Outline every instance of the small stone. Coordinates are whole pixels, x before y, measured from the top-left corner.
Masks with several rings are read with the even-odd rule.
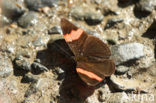
[[[31,10],[39,11],[39,9],[47,6],[50,7],[56,6],[57,5],[59,0],[25,0],[25,2],[28,8]]]
[[[124,73],[128,72],[129,68],[125,66],[118,66],[116,69],[116,73],[119,74],[126,74]]]
[[[32,71],[35,73],[40,73],[44,71],[48,71],[48,68],[41,64],[36,62],[33,62],[31,66],[32,67]]]
[[[4,25],[12,23],[10,22],[12,21],[5,16],[1,15],[0,16],[1,20],[0,18],[0,24],[1,22],[0,26],[4,26]]]
[[[114,26],[115,24],[123,22],[123,19],[118,18],[114,18],[112,19],[108,19],[108,20],[104,29],[105,29],[105,30]]]
[[[31,64],[27,61],[29,60],[25,59],[21,56],[17,57],[16,57],[14,61],[15,67],[15,68],[26,71],[31,71]]]
[[[96,11],[91,9],[89,9],[86,7],[81,6],[77,6],[73,8],[72,8],[70,12],[71,16],[78,20],[85,20],[88,25],[95,25],[99,24],[103,21],[104,17],[102,14],[102,13]]]
[[[88,25],[95,25],[100,24],[103,20],[104,18],[102,14],[98,13],[94,13],[90,12],[90,13],[85,14],[84,19]]]
[[[27,26],[31,26],[37,23],[38,22],[37,18],[37,14],[35,12],[29,11],[31,12],[27,12],[19,18],[18,23],[18,25],[24,28],[29,27]]]
[[[42,36],[44,37],[39,37],[31,43],[36,47],[46,47],[47,41],[48,43],[49,37],[47,36]]]
[[[22,82],[37,82],[39,78],[38,76],[31,74],[25,74],[22,80]]]
[[[155,39],[156,37],[156,28],[155,30],[156,26],[156,19],[147,30],[142,36],[145,37],[152,39]],[[155,45],[156,45],[156,44],[155,43]]]
[[[107,102],[110,103],[131,103],[132,102],[130,97],[124,92],[120,92],[122,93],[112,93],[112,94],[108,100]]]
[[[111,48],[112,53],[112,57],[114,60],[117,66],[118,65],[122,63],[127,62],[130,60],[135,60],[140,58],[144,56],[145,56],[144,51],[144,45],[139,43],[125,43],[127,44],[116,45]]]
[[[3,0],[1,5],[2,7],[2,14],[3,14],[7,17],[13,19],[20,17],[24,12],[24,10],[22,8],[18,7],[16,2],[13,0],[9,1],[11,0]]]
[[[49,31],[48,29],[48,34],[62,34],[62,31],[60,26],[56,26],[52,27]]]
[[[48,80],[44,78],[41,78],[36,81],[37,82],[32,83],[28,89],[25,94],[25,97],[29,97],[30,96],[38,91],[45,91],[43,90],[47,88],[49,83],[48,84]]]
[[[142,12],[143,13],[150,13],[154,10],[156,10],[156,0],[140,0],[136,6],[136,8],[137,10]]]
[[[4,78],[7,77],[13,73],[13,67],[11,62],[9,58],[4,56],[0,55],[0,78]]]
[[[65,71],[63,71],[60,67],[56,67],[54,71],[57,75],[56,79],[57,78],[59,80],[61,80],[65,78]]]

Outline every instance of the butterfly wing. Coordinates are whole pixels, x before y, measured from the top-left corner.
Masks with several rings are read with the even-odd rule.
[[[79,62],[78,61],[76,70],[78,74],[83,81],[89,85],[94,86],[98,84],[100,82],[107,76],[109,76],[115,72],[115,65],[113,61],[111,60],[104,60],[100,62]]]
[[[85,32],[81,29],[77,27],[70,22],[64,18],[62,18],[61,21],[61,27],[63,31],[63,33],[65,40],[68,44],[70,48],[73,52],[75,56],[79,56],[82,51],[82,49],[84,42],[88,36],[86,32]]]
[[[108,44],[106,44],[98,38],[93,36],[89,35],[85,42],[83,46],[83,50],[82,51],[84,56],[89,57],[95,57],[100,58],[109,59],[110,55],[111,57],[111,52],[108,46],[106,45]]]

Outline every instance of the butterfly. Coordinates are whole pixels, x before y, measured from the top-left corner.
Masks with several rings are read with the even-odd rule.
[[[77,64],[76,67],[76,71],[81,79],[88,85],[91,86],[95,86],[105,79],[105,77],[107,77],[111,75],[115,72],[115,64],[113,60],[109,59],[111,55],[111,52],[108,46],[102,41],[98,38],[94,36],[90,35],[86,32],[83,29],[79,28],[66,19],[62,17],[61,22],[61,28],[63,32],[64,38],[66,42],[70,48],[74,55],[74,58]]]

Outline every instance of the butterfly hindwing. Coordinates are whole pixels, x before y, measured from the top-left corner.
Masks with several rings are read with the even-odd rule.
[[[77,65],[76,70],[79,75],[83,81],[87,83],[88,84],[93,86],[98,84],[100,82],[106,77],[111,75],[111,74],[115,72],[115,65],[113,61],[111,60],[104,60],[100,62],[78,62]]]

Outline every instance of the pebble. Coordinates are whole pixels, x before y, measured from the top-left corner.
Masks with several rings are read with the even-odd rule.
[[[31,71],[31,65],[28,60],[24,58],[21,56],[17,57],[16,57],[14,61],[15,68],[20,69],[18,70]]]
[[[48,68],[41,64],[36,62],[33,62],[31,66],[32,67],[32,71],[35,73],[40,73],[44,71],[48,71]]]
[[[35,82],[31,83],[29,87],[25,93],[25,97],[29,97],[30,96],[38,91],[43,91],[48,88],[48,83],[49,85],[48,79],[44,78],[40,78]]]
[[[1,3],[2,7],[2,14],[3,14],[7,17],[13,19],[15,19],[21,16],[25,11],[19,7],[18,7],[16,2],[14,1],[16,0],[10,0],[12,1],[8,0],[3,0],[2,5]]]
[[[39,9],[47,6],[50,7],[57,6],[59,0],[25,0],[25,4],[27,5],[28,9],[32,10],[39,11]]]
[[[129,68],[125,66],[117,66],[116,69],[116,74],[120,74],[118,75],[125,74],[127,71],[128,73]]]
[[[124,92],[120,92],[122,93],[113,93],[108,100],[107,103],[131,103],[132,102],[130,97]]]
[[[127,62],[130,60],[135,60],[140,58],[144,56],[145,56],[144,51],[144,45],[139,43],[126,43],[124,44],[116,45],[111,48],[112,53],[112,57],[114,60],[117,66],[118,65],[122,63]]]
[[[113,74],[110,78],[109,86],[113,92],[124,92],[122,91],[126,92],[130,92],[135,91],[135,88],[125,87],[125,84],[123,84],[119,83],[119,81]],[[122,80],[122,79],[121,78],[121,80]],[[117,81],[118,81],[118,82],[117,83]],[[128,82],[128,81],[127,80],[127,82]]]
[[[25,74],[22,80],[22,82],[28,82],[26,83],[31,82],[37,82],[39,78],[39,77],[30,73],[26,74]]]
[[[156,26],[156,19],[147,30],[142,36],[145,37],[152,39],[155,39],[156,37],[156,28],[155,30]]]
[[[0,15],[0,19],[1,17],[0,22],[1,23],[0,26],[4,26],[4,25],[12,23],[11,22],[11,20],[5,16],[4,15]]]
[[[137,10],[142,12],[143,13],[150,13],[154,10],[156,10],[156,0],[140,0],[136,6],[136,8]]]
[[[85,7],[77,6],[73,8],[72,8],[70,12],[71,16],[76,19],[79,20],[83,20],[89,25],[95,25],[99,24],[103,21],[104,17],[102,14],[102,13],[96,11],[91,9],[91,10]]]
[[[7,77],[13,73],[13,66],[11,61],[8,57],[0,55],[0,78],[3,78]]]
[[[56,67],[54,71],[54,73],[58,74],[57,75],[56,78],[59,80],[61,80],[65,78],[65,71],[63,71],[60,67]]]
[[[49,31],[48,29],[48,34],[62,34],[62,30],[60,26],[56,26],[52,27]]]
[[[18,25],[24,28],[26,28],[26,27],[35,25],[38,21],[37,14],[35,12],[29,11],[31,12],[27,12],[21,16],[18,20]]]
[[[33,41],[32,44],[36,47],[44,47],[42,46],[46,47],[47,41],[48,43],[49,37],[48,36],[45,36],[41,37],[35,38],[37,39]]]
[[[114,18],[112,19],[108,19],[108,20],[104,29],[105,29],[105,30],[110,28],[117,24],[118,23],[124,22],[123,21],[123,19],[119,18]]]

